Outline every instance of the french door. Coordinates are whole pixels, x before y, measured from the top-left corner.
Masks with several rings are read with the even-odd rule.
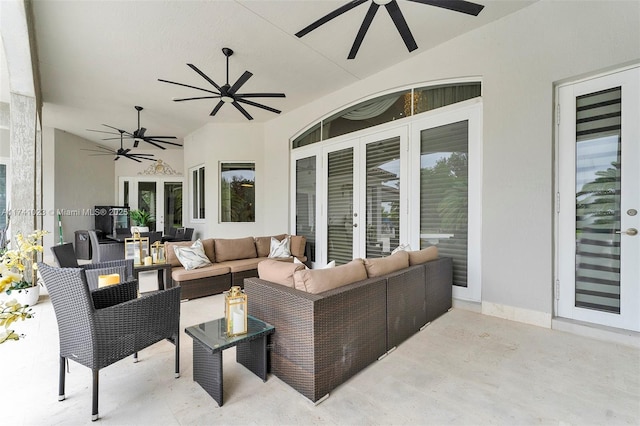
[[[305,235],[310,243],[310,256],[315,268],[332,261],[342,265],[357,257],[370,258],[387,256],[400,244],[409,244],[412,251],[432,245],[438,246],[440,255],[454,258],[454,298],[480,302],[481,289],[480,237],[481,233],[482,145],[482,104],[479,98],[426,113],[400,126],[372,129],[358,137],[345,137],[292,150],[291,198],[293,202],[291,229],[300,235]]]
[[[334,261],[338,264],[344,264],[357,257],[375,258],[389,255],[407,236],[407,201],[405,186],[401,185],[406,168],[401,166],[406,160],[407,129],[403,127],[380,132],[330,145],[323,150],[323,162],[326,166],[326,215],[324,227],[326,231],[326,251],[323,257],[327,262]]]
[[[640,96],[640,66],[600,77],[558,87],[558,95],[560,115],[558,129],[558,249],[556,295],[558,316],[640,332],[640,224]]]
[[[154,219],[155,231],[163,231],[166,235],[171,227],[181,227],[183,223],[182,204],[182,178],[161,178],[121,177],[119,184],[119,195],[118,193],[119,204],[128,206],[132,209],[147,210]]]

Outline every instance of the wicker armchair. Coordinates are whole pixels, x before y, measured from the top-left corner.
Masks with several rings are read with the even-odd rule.
[[[114,273],[120,273],[121,278],[121,282],[134,280],[134,263],[133,259],[121,259],[119,260],[114,260],[97,263],[85,264],[78,266],[83,269],[84,268],[88,287],[92,291],[98,289],[99,285],[99,276]]]
[[[87,285],[84,268],[59,268],[39,263],[39,271],[50,296],[58,322],[60,355],[59,372],[59,401],[65,400],[65,364],[69,358],[91,369],[93,374],[92,420],[98,420],[98,376],[99,370],[164,339],[171,341],[175,346],[175,378],[179,377],[179,337],[180,291],[179,287],[156,292],[137,299],[138,286],[137,281],[131,281],[90,291]]]
[[[107,261],[125,259],[124,244],[117,242],[100,244],[97,235],[95,231],[89,230],[88,232],[92,248],[92,263],[99,263]]]
[[[50,247],[56,261],[60,267],[78,267],[78,263],[72,242],[58,245]]]

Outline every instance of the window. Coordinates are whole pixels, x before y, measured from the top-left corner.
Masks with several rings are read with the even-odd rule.
[[[292,148],[294,149],[360,130],[425,112],[481,96],[481,83],[476,81],[465,82],[409,88],[396,92],[375,97],[344,109],[312,125],[301,134],[292,140]]]
[[[220,168],[220,222],[255,222],[255,163],[221,163]]]
[[[191,216],[192,220],[205,220],[205,166],[199,166],[190,170],[191,176],[191,189],[192,187],[191,196]]]

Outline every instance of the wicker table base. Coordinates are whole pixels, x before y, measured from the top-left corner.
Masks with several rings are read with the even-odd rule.
[[[245,335],[230,337],[225,336],[225,319],[223,318],[186,328],[185,332],[193,338],[193,378],[221,407],[223,403],[223,380],[222,357],[223,350],[231,347],[236,346],[236,361],[244,366],[263,380],[263,383],[267,378],[267,339],[269,334],[273,333],[275,329],[271,326],[255,318],[248,316],[248,331]]]

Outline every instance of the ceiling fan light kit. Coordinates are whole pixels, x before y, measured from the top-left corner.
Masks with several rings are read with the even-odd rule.
[[[399,6],[396,0],[371,0],[371,4],[367,12],[348,55],[347,59],[354,59],[360,47],[376,13],[380,6],[385,6],[393,22],[401,36],[409,52],[415,51],[418,47]],[[485,6],[471,2],[462,0],[406,0],[414,2],[446,9],[474,16],[477,16]],[[336,9],[312,23],[295,34],[299,38],[300,38],[335,18],[370,0],[354,0]]]
[[[187,63],[188,66],[213,86],[217,90],[206,89],[186,84],[163,79],[158,79],[158,81],[198,90],[209,93],[211,95],[185,98],[173,98],[174,102],[209,99],[220,99],[209,115],[214,117],[225,103],[230,103],[249,120],[253,120],[253,118],[244,108],[241,104],[249,105],[255,107],[279,114],[281,111],[271,107],[255,102],[248,100],[247,98],[267,97],[272,98],[285,98],[285,93],[238,93],[238,90],[254,75],[248,71],[244,72],[233,85],[229,85],[229,57],[234,53],[232,49],[226,47],[221,49],[226,58],[226,83],[220,86],[197,67],[193,64]]]

